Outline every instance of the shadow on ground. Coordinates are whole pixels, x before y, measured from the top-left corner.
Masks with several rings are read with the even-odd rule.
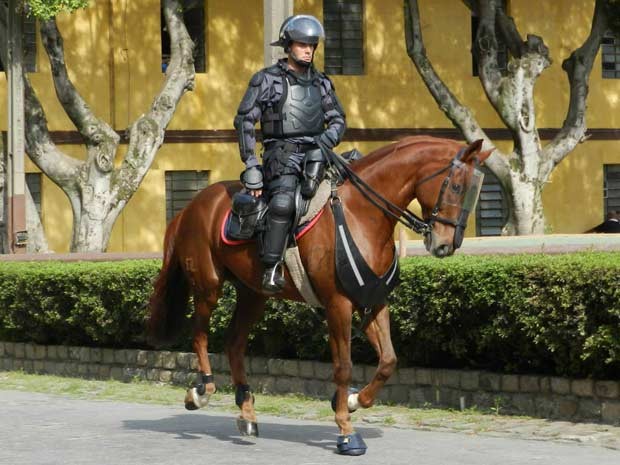
[[[176,439],[188,440],[209,437],[225,442],[240,446],[255,445],[255,439],[241,436],[236,427],[235,418],[230,416],[182,414],[155,420],[127,420],[123,421],[125,429],[166,433],[177,436]],[[296,424],[280,424],[268,421],[259,423],[259,439],[267,439],[302,444],[329,450],[335,450],[338,431],[336,425]],[[383,437],[383,432],[378,428],[356,428],[357,432],[365,439]]]

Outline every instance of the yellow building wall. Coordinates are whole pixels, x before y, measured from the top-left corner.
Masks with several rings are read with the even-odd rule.
[[[165,79],[161,71],[159,0],[95,0],[90,8],[57,19],[64,38],[67,67],[74,83],[96,114],[121,132],[147,109]],[[351,128],[452,128],[430,95],[407,54],[404,41],[403,4],[401,0],[365,0],[365,74],[361,76],[332,76]],[[263,2],[258,0],[207,0],[206,4],[207,46],[207,71],[196,75],[196,89],[183,97],[168,129],[231,129],[236,109],[252,74],[263,67]],[[149,173],[115,225],[108,251],[161,251],[165,222],[165,170],[210,170],[209,183],[237,178],[242,168],[236,143],[168,143],[161,148]],[[554,63],[542,75],[536,87],[537,127],[559,127],[565,118],[569,95],[566,75],[561,68],[562,60],[583,42],[589,31],[594,0],[562,0],[541,3],[533,0],[511,0],[508,6],[522,34],[541,34],[549,48]],[[470,107],[482,127],[504,127],[485,97],[479,79],[472,76],[470,14],[462,2],[451,0],[420,0],[420,12],[426,49],[435,69],[463,105]],[[549,232],[564,233],[581,232],[602,220],[602,163],[620,163],[620,141],[587,141],[557,167],[543,194]],[[590,128],[620,128],[620,79],[601,79],[600,53],[591,74],[587,121]],[[68,250],[71,233],[71,211],[65,195],[45,177],[42,184],[43,220],[51,248],[59,252]],[[50,131],[75,130],[56,99],[44,49],[38,46],[38,72],[29,75],[47,113]],[[295,13],[310,13],[322,19],[322,0],[296,0]],[[364,153],[390,142],[344,142],[338,148],[344,151],[355,146]],[[59,147],[70,156],[84,157],[84,147],[63,145]],[[6,109],[6,85],[0,82],[0,104]],[[323,47],[318,47],[316,65],[323,69]],[[495,141],[502,150],[510,150],[511,141]],[[0,110],[0,129],[6,130],[6,115]],[[467,233],[473,235],[476,228],[472,217]],[[127,146],[121,145],[117,159],[118,164]],[[30,162],[27,171],[37,171]],[[528,15],[535,7],[537,15]]]

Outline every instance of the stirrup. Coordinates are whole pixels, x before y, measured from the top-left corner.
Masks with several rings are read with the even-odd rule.
[[[282,267],[282,262],[278,262],[278,263],[268,268],[266,268],[263,276],[262,285],[263,290],[272,293],[276,293],[282,290],[285,284],[285,280],[283,276]]]

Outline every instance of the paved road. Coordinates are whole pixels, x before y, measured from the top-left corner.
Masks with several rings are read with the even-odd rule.
[[[89,465],[93,464],[146,465],[164,464],[251,465],[301,465],[322,464],[390,465],[394,464],[455,465],[521,465],[525,464],[600,465],[619,465],[620,451],[586,445],[460,434],[362,426],[358,428],[369,446],[368,453],[362,457],[343,457],[335,454],[336,430],[332,424],[262,416],[260,427],[261,437],[255,440],[247,440],[239,436],[234,423],[234,416],[205,411],[187,412],[180,407],[172,407],[101,401],[86,401],[54,396],[0,390],[0,463],[10,465]]]

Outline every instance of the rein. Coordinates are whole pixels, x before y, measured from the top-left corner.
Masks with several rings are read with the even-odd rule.
[[[327,156],[329,163],[336,167],[338,172],[346,175],[365,198],[386,214],[410,229],[417,233],[425,236],[431,233],[433,223],[438,222],[451,225],[456,226],[457,222],[437,216],[438,214],[444,193],[449,183],[455,163],[459,161],[464,149],[460,150],[453,161],[447,166],[437,171],[417,182],[414,187],[416,187],[432,179],[446,171],[450,170],[442,185],[437,201],[433,210],[429,221],[424,220],[408,209],[402,209],[385,198],[371,187],[354,172],[343,158],[322,144],[319,144],[321,149]],[[333,187],[332,198],[336,197]]]
[[[348,163],[340,156],[322,144],[319,146],[327,156],[328,161],[331,165],[335,166],[337,171],[342,175],[346,175],[365,198],[386,214],[415,232],[424,235],[430,234],[431,230],[431,225],[419,217],[413,212],[408,209],[402,209],[383,197],[358,176],[348,165]],[[335,187],[332,190],[332,198],[338,198],[335,194]]]

